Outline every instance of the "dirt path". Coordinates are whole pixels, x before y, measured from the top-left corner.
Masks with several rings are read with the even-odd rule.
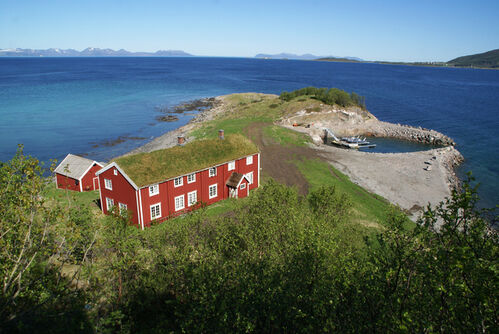
[[[308,147],[286,146],[281,145],[274,142],[269,138],[264,136],[263,132],[263,128],[270,125],[267,123],[253,123],[245,129],[245,135],[252,139],[254,143],[258,146],[261,152],[262,169],[265,176],[271,177],[280,183],[290,186],[296,186],[300,194],[307,195],[309,187],[308,182],[292,161],[307,159],[319,159],[323,160],[316,151]]]

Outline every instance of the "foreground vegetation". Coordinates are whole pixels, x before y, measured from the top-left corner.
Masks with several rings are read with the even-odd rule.
[[[211,215],[204,209],[143,231],[129,225],[127,217],[116,214],[108,217],[96,216],[84,197],[79,203],[69,194],[45,202],[43,194],[47,187],[37,160],[23,155],[21,149],[12,160],[0,165],[0,276],[2,280],[0,299],[0,329],[5,332],[362,332],[494,332],[499,324],[498,233],[488,227],[490,222],[497,222],[497,217],[475,209],[476,192],[468,183],[435,210],[428,209],[417,226],[411,229],[404,228],[406,217],[394,209],[383,219],[385,228],[377,230],[360,245],[351,245],[346,241],[357,229],[350,219],[352,212],[351,199],[332,185],[317,186],[304,198],[296,190],[270,180],[243,202],[231,202],[231,214]]]

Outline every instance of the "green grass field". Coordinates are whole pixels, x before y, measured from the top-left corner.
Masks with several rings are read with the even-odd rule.
[[[199,139],[216,138],[219,129],[224,129],[226,135],[237,134],[244,134],[246,129],[255,124],[261,127],[263,136],[266,141],[286,147],[294,146],[303,147],[308,145],[311,141],[307,135],[274,124],[274,122],[283,116],[305,109],[310,110],[317,107],[318,101],[305,97],[288,102],[284,102],[275,96],[247,93],[249,94],[236,94],[226,97],[227,111],[213,120],[201,124],[189,134]],[[383,228],[383,224],[390,210],[398,210],[390,205],[385,199],[364,189],[350,181],[348,177],[326,162],[318,159],[295,158],[292,161],[309,184],[309,190],[313,191],[322,185],[334,185],[338,191],[347,195],[352,200],[351,223],[355,224],[356,237],[350,237],[354,243],[359,243],[362,236]],[[98,215],[99,210],[96,203],[99,198],[98,191],[79,193],[56,189],[52,182],[45,191],[45,195],[49,200],[68,201],[91,206]],[[219,202],[204,209],[204,214],[208,217],[214,217],[228,214],[244,205],[245,199],[236,200],[230,199]],[[168,223],[173,223],[183,217],[172,218]],[[408,228],[415,225],[408,220],[407,224]],[[261,182],[266,182],[264,176]]]

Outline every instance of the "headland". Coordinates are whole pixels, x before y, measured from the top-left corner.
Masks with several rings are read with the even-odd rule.
[[[415,221],[426,205],[435,206],[451,194],[452,189],[459,185],[454,169],[463,159],[462,155],[458,152],[452,139],[443,134],[433,130],[383,122],[367,111],[359,107],[343,107],[336,105],[331,106],[309,98],[302,98],[291,101],[282,101],[277,95],[253,93],[220,96],[203,100],[203,104],[209,102],[210,106],[197,114],[189,123],[175,130],[168,132],[127,154],[148,152],[177,145],[177,136],[184,136],[188,142],[206,134],[206,128],[212,125],[226,127],[225,131],[241,131],[258,145],[262,153],[262,164],[263,174],[276,179],[285,184],[297,186],[301,193],[307,194],[308,186],[302,173],[287,162],[304,156],[325,161],[348,176],[351,181],[397,205]],[[441,146],[440,147],[417,152],[403,153],[370,153],[344,149],[325,145],[323,139],[323,128],[329,128],[342,137],[356,135],[393,138]],[[270,126],[274,132],[281,128],[286,128],[294,132],[304,134],[310,138],[305,147],[293,147],[282,142],[277,143],[271,139]]]

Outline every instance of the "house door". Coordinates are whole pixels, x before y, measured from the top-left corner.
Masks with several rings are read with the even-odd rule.
[[[229,190],[229,197],[232,198],[237,198],[238,196],[237,188],[234,188],[230,187]]]
[[[99,188],[99,186],[98,177],[94,177],[93,180],[93,188],[94,190],[98,190]]]

